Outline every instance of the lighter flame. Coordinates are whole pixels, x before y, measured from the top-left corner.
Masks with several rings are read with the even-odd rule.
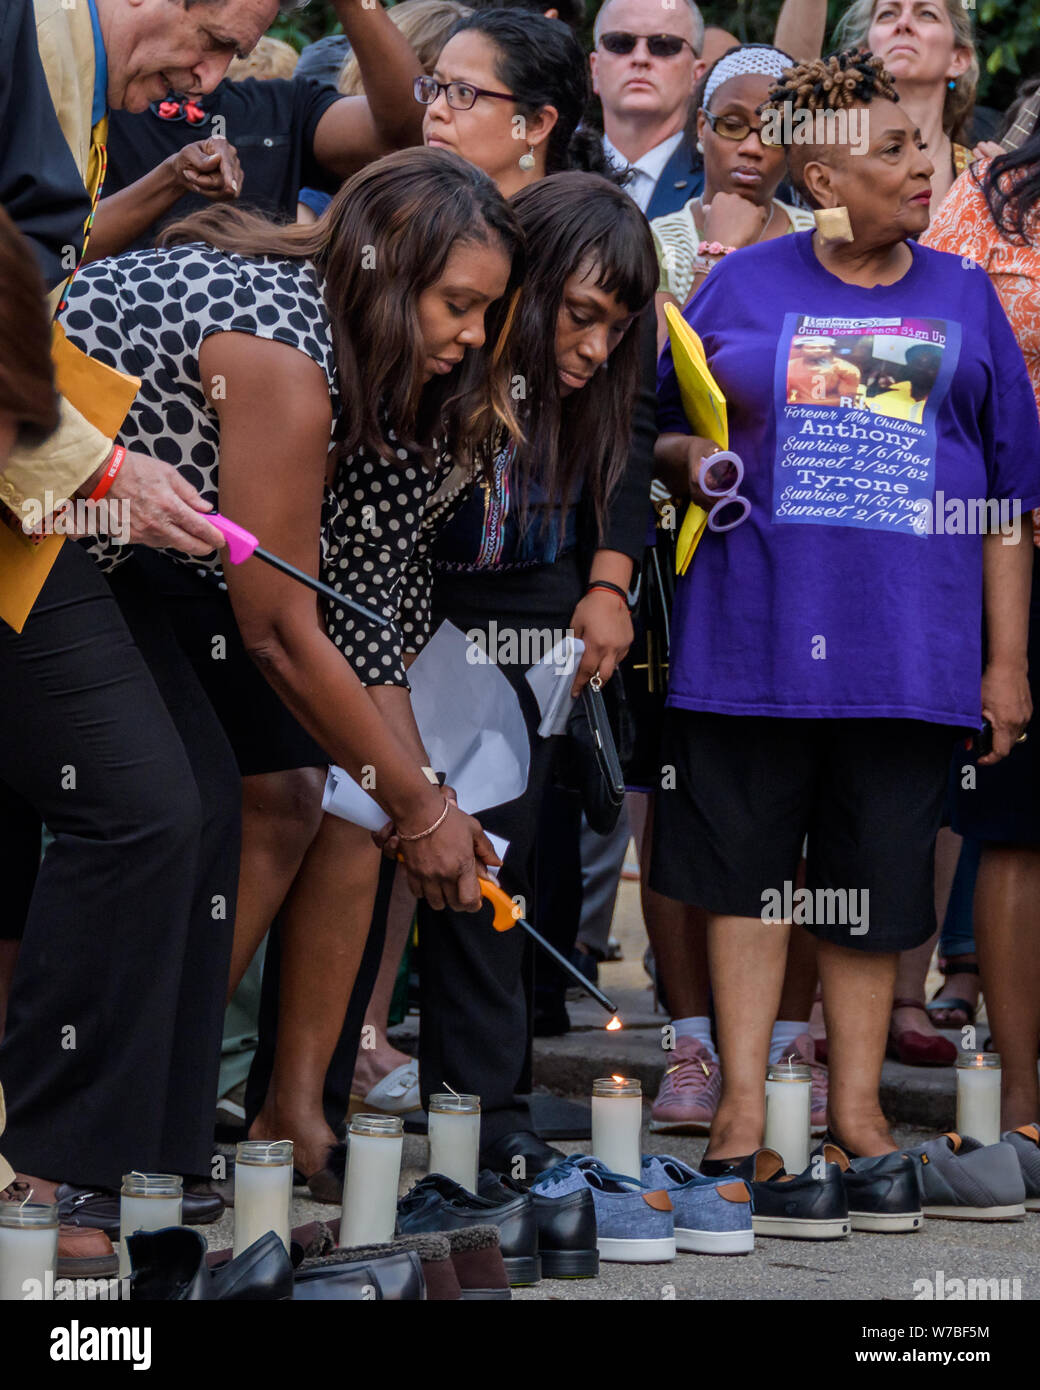
[[[616,1031],[622,1028],[621,1020],[615,1014],[610,1021],[605,1025],[606,1031]]]

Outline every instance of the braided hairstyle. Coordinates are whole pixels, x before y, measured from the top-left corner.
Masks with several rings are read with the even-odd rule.
[[[761,110],[784,114],[787,107],[793,119],[794,112],[840,112],[857,105],[868,105],[877,99],[898,102],[899,98],[891,75],[884,67],[882,60],[864,49],[844,51],[802,62],[784,70],[783,76],[770,88],[769,98]],[[819,158],[819,147],[811,144],[793,143],[787,148],[790,178],[812,207],[817,205],[803,182],[805,165]]]
[[[842,110],[857,104],[868,104],[876,99],[899,101],[893,78],[884,68],[882,60],[866,51],[847,50],[801,63],[785,70],[783,76],[770,90],[768,106],[776,110],[789,102],[792,110]]]

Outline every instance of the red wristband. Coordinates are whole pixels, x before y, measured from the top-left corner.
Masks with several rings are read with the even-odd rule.
[[[97,501],[104,497],[110,489],[125,459],[127,451],[124,447],[118,445],[114,447],[104,471],[94,490],[86,500]]]
[[[610,593],[621,602],[628,612],[629,606],[627,597],[619,587],[605,581],[602,582],[594,581],[589,583],[586,589],[586,595],[596,589]]]

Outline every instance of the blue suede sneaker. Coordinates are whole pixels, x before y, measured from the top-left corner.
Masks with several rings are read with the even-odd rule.
[[[530,1187],[530,1191],[542,1197],[562,1197],[584,1188],[592,1192],[597,1222],[597,1244],[601,1260],[640,1263],[666,1262],[675,1258],[676,1250],[673,1207],[668,1194],[659,1190],[651,1191],[636,1179],[613,1173],[596,1160],[584,1157],[569,1159],[542,1174]]]
[[[666,1190],[673,1204],[676,1247],[678,1251],[712,1254],[749,1254],[754,1248],[750,1188],[743,1179],[707,1178],[671,1155],[643,1155],[641,1177],[647,1187]]]

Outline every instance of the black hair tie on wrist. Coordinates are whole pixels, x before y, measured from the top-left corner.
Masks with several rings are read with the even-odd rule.
[[[624,602],[627,608],[629,605],[629,599],[628,594],[624,588],[609,581],[596,580],[591,582],[587,585],[586,594],[587,595],[596,589],[604,589],[612,592],[618,595]]]

